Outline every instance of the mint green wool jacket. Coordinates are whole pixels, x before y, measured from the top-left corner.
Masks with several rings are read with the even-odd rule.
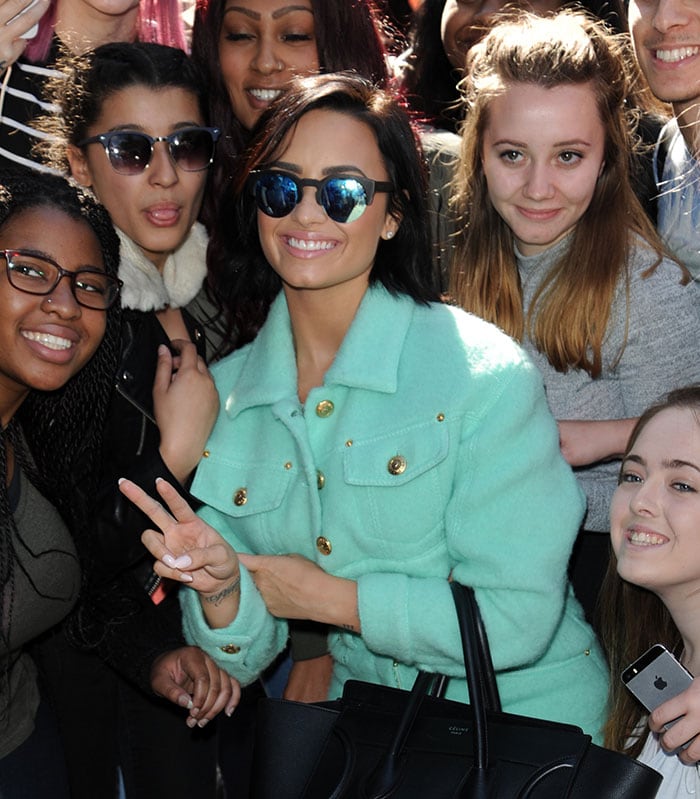
[[[199,513],[239,551],[260,554],[300,553],[335,575],[356,580],[362,635],[334,629],[328,641],[336,665],[330,695],[338,695],[348,677],[410,689],[418,668],[451,675],[447,697],[467,701],[460,641],[448,577],[474,587],[490,640],[504,710],[573,723],[597,737],[606,712],[607,671],[596,640],[566,582],[567,561],[584,511],[584,500],[572,472],[559,453],[557,427],[547,407],[539,373],[519,347],[495,327],[457,309],[435,304],[424,306],[375,285],[368,290],[322,386],[312,390],[303,406],[299,403],[293,342],[285,297],[279,294],[257,339],[213,367],[223,404],[191,491],[206,504]],[[242,567],[240,614],[228,628],[211,630],[204,620],[196,592],[186,586],[181,592],[186,636],[243,683],[251,682],[287,643],[287,623],[270,615],[248,572]]]

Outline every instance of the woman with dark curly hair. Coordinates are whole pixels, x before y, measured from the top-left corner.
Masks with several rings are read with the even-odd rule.
[[[117,477],[131,473],[151,486],[157,476],[167,477],[183,487],[198,461],[218,409],[218,399],[205,363],[217,347],[215,313],[205,295],[207,233],[197,219],[219,130],[206,125],[203,82],[196,67],[182,50],[150,43],[112,43],[58,63],[66,73],[49,88],[60,113],[46,118],[48,162],[94,192],[110,214],[121,243],[119,274],[122,280],[123,344],[107,421],[92,545],[91,583],[82,600],[78,636],[89,652],[76,652],[67,645],[47,666],[58,696],[74,799],[111,796],[120,767],[128,796],[215,797],[216,788],[216,724],[201,729],[222,710],[233,711],[238,687],[197,648],[185,646],[176,592],[167,592],[153,574],[151,560],[139,539],[143,520],[120,496]],[[168,665],[176,685],[154,681],[154,669]],[[182,775],[169,768],[173,759],[188,760],[188,769]],[[191,675],[196,691],[176,675]]]
[[[3,599],[0,632],[0,795],[4,797],[67,797],[67,782],[60,746],[48,707],[40,696],[36,668],[26,646],[70,612],[82,584],[78,552],[91,533],[92,509],[102,440],[102,426],[112,389],[112,378],[118,358],[119,322],[118,241],[106,212],[94,200],[58,177],[31,175],[4,178],[0,191],[0,515],[0,579]]]

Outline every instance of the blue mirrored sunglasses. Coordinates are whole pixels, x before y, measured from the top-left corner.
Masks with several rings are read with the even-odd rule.
[[[301,201],[304,187],[314,187],[316,200],[330,218],[339,223],[348,223],[357,220],[372,202],[376,193],[388,193],[394,190],[393,183],[352,176],[331,176],[321,180],[303,179],[288,173],[276,170],[252,171],[249,181],[249,186],[259,209],[268,216],[276,218],[287,216]]]

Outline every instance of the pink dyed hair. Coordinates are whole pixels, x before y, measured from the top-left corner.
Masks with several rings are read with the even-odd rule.
[[[186,50],[187,48],[181,9],[179,0],[141,0],[137,24],[137,37],[139,41],[163,44]],[[48,57],[55,28],[57,0],[52,0],[49,8],[40,21],[38,34],[28,45],[24,54],[28,60],[37,63],[44,63]]]

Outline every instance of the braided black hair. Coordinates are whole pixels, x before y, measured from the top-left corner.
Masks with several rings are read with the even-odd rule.
[[[102,342],[89,362],[61,388],[50,392],[31,391],[7,427],[0,431],[0,582],[2,586],[3,604],[0,632],[0,653],[9,653],[14,601],[14,541],[19,536],[11,510],[7,484],[7,444],[11,445],[18,466],[36,487],[57,509],[76,539],[80,551],[80,542],[88,535],[93,500],[95,496],[103,427],[118,361],[121,310],[118,301],[106,313],[106,328]],[[92,196],[61,178],[46,174],[4,172],[0,178],[0,231],[13,218],[24,211],[44,207],[56,209],[73,219],[85,222],[93,231],[100,245],[106,273],[116,277],[119,263],[119,242],[107,213]],[[7,696],[8,662],[0,676],[0,696]],[[7,707],[0,707],[0,716],[7,711]]]

